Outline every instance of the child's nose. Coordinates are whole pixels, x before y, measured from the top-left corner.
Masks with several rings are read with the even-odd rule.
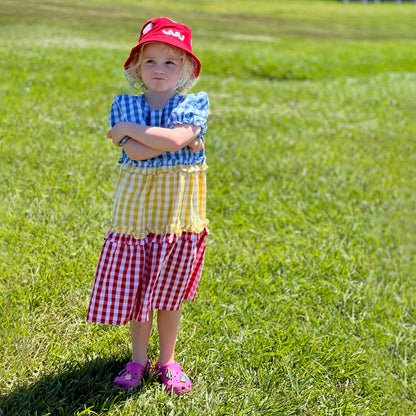
[[[164,72],[164,69],[163,64],[158,64],[157,66],[156,64],[155,71],[156,72]]]

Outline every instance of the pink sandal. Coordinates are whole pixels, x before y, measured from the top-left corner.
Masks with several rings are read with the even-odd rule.
[[[126,364],[125,369],[120,372],[119,376],[116,377],[114,381],[114,385],[119,388],[126,390],[130,390],[138,386],[142,381],[148,374],[151,367],[151,362],[149,359],[145,367],[141,364],[131,361]]]
[[[174,363],[170,364],[160,367],[159,363],[158,361],[155,367],[155,372],[158,377],[160,381],[165,387],[168,391],[172,391],[177,394],[188,392],[191,390],[191,382],[188,376],[184,374],[180,365],[175,361]]]

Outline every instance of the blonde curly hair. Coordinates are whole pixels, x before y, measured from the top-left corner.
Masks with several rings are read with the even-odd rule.
[[[196,80],[195,75],[196,62],[194,60],[190,55],[183,50],[167,44],[163,45],[175,56],[181,58],[181,70],[176,90],[179,93],[188,91],[194,84]],[[133,57],[129,66],[125,71],[125,76],[130,85],[135,89],[143,91],[147,91],[147,87],[143,82],[139,74],[139,69],[142,62],[142,54],[144,47],[152,43],[147,43],[140,48]]]

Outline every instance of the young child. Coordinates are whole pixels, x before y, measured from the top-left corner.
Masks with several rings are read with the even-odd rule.
[[[147,22],[142,29],[139,40],[124,65],[130,84],[142,86],[146,92],[140,95],[119,95],[114,100],[109,117],[111,128],[107,135],[115,145],[123,147],[119,177],[115,187],[111,222],[100,257],[88,310],[87,320],[95,323],[119,325],[130,323],[133,357],[115,380],[115,386],[129,390],[139,385],[152,366],[147,354],[148,343],[152,327],[153,311],[157,310],[157,322],[160,350],[155,372],[167,390],[177,394],[191,390],[191,382],[174,359],[175,346],[179,327],[181,306],[184,300],[194,300],[202,270],[207,233],[205,172],[206,168],[203,142],[209,105],[206,93],[202,92],[185,96],[181,93],[188,89],[199,75],[201,63],[192,52],[191,31],[188,27],[166,18],[157,18]]]

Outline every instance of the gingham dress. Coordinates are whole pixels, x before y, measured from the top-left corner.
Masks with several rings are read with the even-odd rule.
[[[153,309],[179,310],[184,300],[194,300],[201,274],[203,264],[208,221],[206,217],[206,185],[205,178],[206,164],[204,150],[194,154],[186,147],[176,152],[166,152],[154,158],[143,161],[133,161],[123,152],[120,162],[120,171],[114,192],[112,217],[99,260],[87,315],[87,321],[105,324],[123,325],[132,320],[143,322],[149,320],[149,314]],[[205,134],[209,105],[206,93],[202,92],[185,96],[177,93],[161,110],[151,110],[143,96],[122,95],[115,98],[109,117],[111,128],[119,121],[129,121],[144,125],[171,128],[178,124],[193,124],[201,127],[200,138]]]

